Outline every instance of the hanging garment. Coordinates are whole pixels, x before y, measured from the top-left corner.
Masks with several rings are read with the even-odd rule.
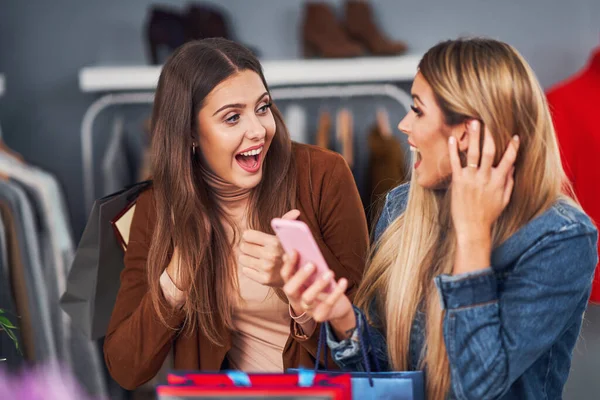
[[[370,204],[366,207],[369,211],[370,216],[369,221],[372,221],[374,217],[378,215],[379,207],[384,203],[380,200],[392,189],[406,181],[408,177],[405,165],[404,151],[400,142],[389,132],[382,132],[380,124],[376,124],[372,127],[368,136],[369,158],[369,188]]]
[[[10,277],[10,284],[17,312],[22,340],[20,347],[25,359],[30,361],[34,361],[35,350],[31,316],[29,310],[29,304],[27,296],[27,287],[24,275],[25,261],[23,250],[23,243],[19,242],[19,233],[17,229],[15,217],[9,204],[0,199],[0,217],[3,221],[5,227],[8,264],[8,274]]]
[[[55,346],[59,359],[70,365],[69,336],[69,323],[68,318],[59,307],[58,300],[64,288],[65,270],[65,239],[61,227],[64,223],[60,217],[60,210],[54,201],[50,183],[53,178],[22,163],[15,162],[0,155],[0,171],[10,174],[14,183],[19,185],[28,198],[31,204],[38,241],[40,248],[40,262],[44,276],[44,281],[47,292],[53,336],[55,341]]]
[[[337,133],[336,137],[340,146],[340,152],[350,167],[351,169],[354,165],[354,153],[353,122],[352,115],[349,109],[343,108],[337,114],[337,118],[336,125]]]
[[[15,336],[19,346],[23,346],[23,340],[21,334],[22,329],[13,295],[13,291],[11,287],[11,277],[10,273],[6,229],[5,225],[0,212],[0,309],[4,310],[3,316],[7,318],[17,329],[11,331]],[[24,361],[23,354],[17,348],[10,337],[6,332],[0,332],[0,359],[5,358],[1,365],[7,366],[9,369],[14,370],[22,366]]]
[[[600,118],[598,114],[598,106],[600,102],[600,47],[593,54],[587,66],[575,76],[551,88],[547,94],[550,109],[552,116],[561,153],[563,165],[577,197],[586,213],[593,219],[596,224],[600,224],[600,164],[598,156],[600,152]],[[600,303],[600,268],[597,267],[590,300],[595,303]]]
[[[42,268],[43,278],[47,292],[50,315],[50,320],[58,358],[66,363],[70,363],[70,358],[69,345],[67,333],[69,328],[67,320],[61,310],[53,304],[59,296],[59,292],[58,281],[56,272],[57,268],[63,268],[60,263],[63,259],[56,260],[51,238],[52,232],[44,211],[44,204],[43,193],[33,186],[29,186],[18,179],[13,178],[12,183],[19,187],[27,197],[32,207],[31,207],[34,217],[35,233],[38,239],[41,260],[40,264]]]
[[[318,123],[315,143],[319,147],[327,149],[330,149],[330,137],[331,121],[331,117],[328,111],[322,111],[319,118]]]
[[[307,129],[307,119],[306,110],[298,104],[292,104],[287,107],[285,114],[285,122],[289,132],[292,141],[295,141],[300,143],[309,144],[308,134]]]
[[[37,201],[40,215],[50,232],[49,237],[51,244],[55,278],[58,282],[60,291],[64,290],[65,269],[70,261],[68,253],[73,253],[73,245],[64,209],[61,200],[62,195],[54,177],[46,172],[23,163],[15,162],[0,152],[0,171],[6,174],[29,189]]]
[[[22,264],[10,267],[16,267],[10,271],[16,280],[24,281],[26,293],[26,304],[16,304],[20,315],[26,306],[31,318],[28,324],[22,327],[31,331],[22,333],[25,335],[31,333],[33,349],[29,348],[28,360],[53,362],[58,359],[52,327],[50,320],[50,312],[48,304],[48,297],[41,262],[39,241],[37,237],[33,209],[25,193],[15,183],[0,181],[0,201],[8,206],[9,214],[14,216],[18,243]],[[20,266],[24,268],[20,270],[16,269]]]
[[[39,251],[40,270],[43,275],[44,294],[52,328],[48,330],[54,341],[53,348],[54,358],[70,366],[84,388],[92,395],[105,395],[106,389],[102,372],[101,358],[97,347],[72,325],[67,314],[62,311],[59,302],[61,294],[66,290],[66,279],[74,254],[74,244],[69,230],[65,202],[58,184],[53,176],[42,170],[12,160],[0,153],[0,171],[11,176],[13,180],[26,189],[34,201],[31,213],[38,216],[37,226],[34,219],[33,229],[39,233],[36,238]],[[51,254],[46,253],[50,250]]]

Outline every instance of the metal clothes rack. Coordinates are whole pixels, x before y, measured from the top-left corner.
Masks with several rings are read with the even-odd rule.
[[[94,136],[93,125],[95,120],[100,113],[111,106],[126,105],[153,104],[154,98],[154,92],[125,92],[127,93],[106,94],[95,101],[87,110],[82,121],[81,134],[84,198],[86,214],[90,212],[95,199],[94,159],[93,142]],[[411,96],[402,89],[392,84],[346,84],[342,85],[306,86],[272,88],[271,93],[274,100],[288,100],[348,98],[380,96],[389,98],[400,104],[404,109],[408,110],[412,102]]]

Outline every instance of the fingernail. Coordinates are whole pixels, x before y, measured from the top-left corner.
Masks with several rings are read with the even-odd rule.
[[[455,145],[456,140],[454,136],[450,136],[449,139],[449,143],[453,145],[454,143]]]
[[[514,135],[516,136],[513,136],[513,140],[516,142],[520,142],[518,141],[520,140],[518,135]]]
[[[314,267],[314,265],[310,263],[304,266],[304,269],[307,271],[312,271]]]
[[[331,279],[333,275],[331,271],[329,271],[327,272],[322,275],[322,279],[326,281],[330,280]]]

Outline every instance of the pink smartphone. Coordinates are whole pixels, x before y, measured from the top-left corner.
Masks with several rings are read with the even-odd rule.
[[[309,228],[304,222],[296,220],[287,220],[276,218],[272,220],[271,225],[286,253],[297,252],[299,257],[298,267],[300,268],[309,263],[315,264],[315,273],[306,281],[309,286],[318,278],[328,271],[329,268]],[[333,290],[333,283],[328,287],[328,291]]]

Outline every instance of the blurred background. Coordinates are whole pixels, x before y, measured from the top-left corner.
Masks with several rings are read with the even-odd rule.
[[[123,391],[105,374],[100,344],[81,337],[78,347],[65,342],[61,330],[70,330],[56,321],[67,319],[57,306],[71,260],[95,199],[146,178],[147,129],[152,97],[162,63],[174,48],[189,40],[222,35],[248,46],[262,61],[268,83],[295,140],[320,145],[342,153],[351,166],[368,215],[373,215],[373,200],[407,178],[410,157],[404,136],[395,129],[410,103],[410,87],[420,56],[436,42],[461,36],[482,35],[502,40],[517,48],[533,68],[544,88],[548,92],[585,70],[600,45],[600,0],[503,0],[418,0],[325,1],[287,0],[156,1],[144,0],[29,1],[0,0],[0,178],[21,178],[29,189],[44,187],[54,200],[45,203],[26,190],[19,196],[0,179],[0,205],[13,201],[13,211],[25,202],[34,215],[32,226],[20,229],[26,237],[31,227],[39,238],[19,238],[28,242],[28,254],[34,253],[46,279],[37,286],[30,283],[17,288],[3,276],[1,309],[19,294],[28,300],[32,316],[48,314],[38,326],[19,326],[24,337],[27,329],[49,330],[55,335],[45,339],[51,350],[32,345],[21,355],[6,356],[10,348],[1,339],[0,356],[11,369],[25,362],[41,362],[57,357],[70,367],[87,391],[120,399],[149,396]],[[600,390],[600,380],[594,378],[600,367],[600,312],[590,304],[565,393],[566,399],[596,399]],[[9,229],[5,227],[4,251],[7,266],[11,260]],[[600,93],[582,100],[600,106]],[[8,227],[9,210],[2,214]]]

